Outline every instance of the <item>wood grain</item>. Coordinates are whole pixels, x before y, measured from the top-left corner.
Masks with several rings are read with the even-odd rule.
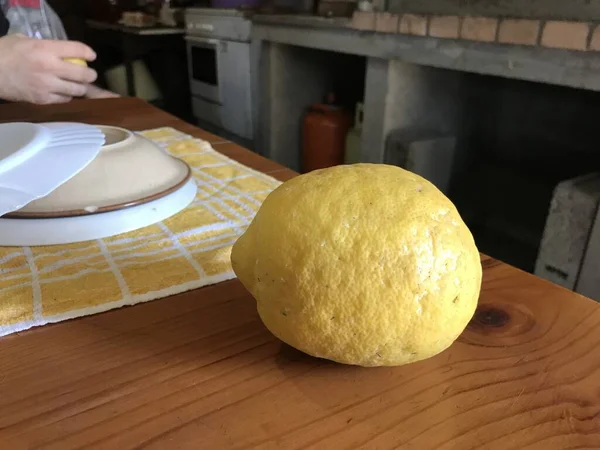
[[[254,301],[236,280],[165,299],[41,328],[0,339],[0,448],[59,449],[303,449],[498,449],[599,449],[600,441],[600,305],[483,255],[484,279],[479,308],[469,327],[452,347],[434,358],[403,367],[368,369],[344,366],[309,357],[275,340],[260,322]],[[121,126],[143,128],[167,125],[206,136],[138,101],[118,100],[132,118],[115,119]],[[108,123],[93,103],[75,104],[79,118],[65,106],[57,108],[64,117]],[[240,159],[261,166],[261,158],[236,148],[228,149]],[[294,176],[292,171],[271,169],[283,177]],[[7,109],[0,108],[1,120],[11,120]],[[113,107],[104,112],[115,117]]]

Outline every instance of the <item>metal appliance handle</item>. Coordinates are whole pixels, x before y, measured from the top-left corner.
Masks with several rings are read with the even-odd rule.
[[[198,37],[194,36],[185,36],[185,40],[190,43],[195,44],[208,48],[216,48],[218,44],[219,41],[217,39],[205,38]]]

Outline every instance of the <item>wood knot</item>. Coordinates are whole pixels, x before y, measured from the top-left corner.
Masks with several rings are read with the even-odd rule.
[[[505,310],[501,309],[491,306],[484,306],[477,310],[474,317],[474,321],[478,322],[480,326],[495,327],[504,327],[509,323],[510,319],[510,315]]]
[[[488,347],[504,347],[517,344],[524,339],[533,339],[537,330],[535,317],[532,313],[525,305],[513,303],[503,303],[480,303],[472,319],[461,337],[462,341],[472,344],[481,345]]]

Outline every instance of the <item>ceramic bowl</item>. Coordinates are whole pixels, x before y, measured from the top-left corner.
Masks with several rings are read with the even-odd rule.
[[[101,213],[113,211],[150,202],[166,196],[185,185],[191,179],[191,168],[184,162],[171,156],[151,141],[139,135],[122,128],[107,126],[97,126],[105,134],[106,140],[97,157],[83,170],[48,195],[32,202],[23,208],[10,214],[9,217],[36,218],[68,217]]]

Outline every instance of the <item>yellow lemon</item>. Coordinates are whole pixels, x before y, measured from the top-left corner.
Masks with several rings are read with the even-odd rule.
[[[231,258],[235,273],[255,298],[259,314],[266,327],[282,341],[308,354],[342,363],[365,366],[389,366],[406,364],[436,355],[451,345],[465,328],[475,311],[481,286],[482,271],[479,254],[471,234],[452,202],[433,185],[422,177],[394,166],[358,164],[315,171],[295,178],[281,185],[268,196],[247,230],[234,245]]]
[[[84,60],[80,58],[65,58],[64,61],[79,65],[83,66],[87,66],[87,62]]]

